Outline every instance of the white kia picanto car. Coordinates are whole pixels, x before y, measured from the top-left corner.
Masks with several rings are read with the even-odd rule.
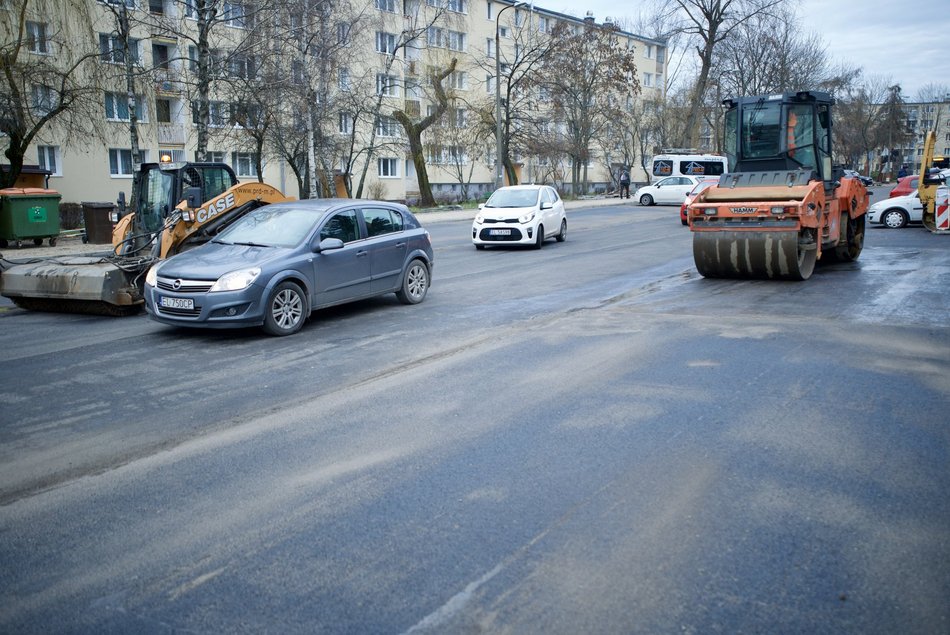
[[[563,201],[553,187],[544,185],[518,185],[500,188],[494,192],[485,204],[479,206],[479,210],[473,222],[472,239],[476,248],[481,249],[489,245],[532,245],[539,250],[547,238],[555,238],[559,242],[564,242],[567,234],[567,223]]]

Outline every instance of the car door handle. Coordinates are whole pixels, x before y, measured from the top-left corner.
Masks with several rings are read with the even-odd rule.
[[[407,247],[406,246],[406,242],[400,242],[395,244],[395,248],[399,249]]]
[[[368,255],[368,251],[364,250],[361,250],[356,253],[356,257],[358,258],[363,257]]]

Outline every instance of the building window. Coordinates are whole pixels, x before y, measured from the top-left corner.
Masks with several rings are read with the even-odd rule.
[[[104,4],[118,5],[122,5],[124,3],[127,8],[132,9],[136,8],[136,0],[97,0]]]
[[[495,43],[493,38],[486,38],[486,53],[488,58],[495,58]]]
[[[248,153],[234,152],[232,155],[232,163],[237,176],[243,178],[258,178],[257,163],[257,155],[254,153]]]
[[[34,112],[40,115],[45,115],[52,111],[56,105],[57,101],[57,97],[54,89],[46,85],[34,84],[31,89],[32,97],[32,104]]]
[[[466,51],[467,38],[466,33],[454,31],[448,31],[447,45],[450,50],[462,52]]]
[[[464,71],[453,71],[449,77],[449,86],[454,89],[459,90],[467,90],[467,73]]]
[[[47,31],[47,25],[44,23],[27,21],[26,24],[26,36],[27,34],[26,46],[31,52],[39,54],[46,54],[50,53],[50,49]]]
[[[391,117],[384,116],[380,116],[377,125],[377,134],[382,137],[399,137],[401,126],[397,120]]]
[[[99,33],[100,60],[104,62],[111,63],[124,64],[126,59],[126,48],[124,43],[121,38],[115,35]],[[139,40],[130,38],[128,42],[128,51],[133,62],[139,62]]]
[[[395,0],[375,0],[375,7],[379,10],[394,13],[396,12],[396,7]]]
[[[59,150],[59,146],[38,146],[38,164],[40,168],[50,171],[52,176],[62,176],[60,169]]]
[[[236,28],[249,28],[252,26],[251,15],[247,8],[242,3],[236,2],[230,2],[224,1],[223,19],[227,25]]]
[[[376,93],[379,95],[398,97],[398,79],[394,76],[380,73],[376,75]]]
[[[341,91],[349,91],[351,88],[350,74],[347,68],[340,68],[338,76],[338,86]]]
[[[169,157],[170,162],[186,162],[186,155],[184,149],[175,149],[159,148],[159,154],[160,158],[165,156]]]
[[[200,159],[196,152],[195,161],[203,161],[219,163],[225,163],[225,152],[221,151],[215,151],[207,150],[205,154],[205,159]]]
[[[486,19],[491,20],[493,19],[493,3],[490,1],[486,3]]]
[[[353,129],[353,118],[351,113],[345,112],[339,112],[339,124],[338,129],[339,133],[344,134],[348,134],[352,133]]]
[[[132,177],[134,169],[132,158],[132,154],[130,149],[117,149],[113,148],[109,149],[110,175],[114,177]]]
[[[446,5],[447,10],[458,13],[467,14],[468,10],[468,5],[467,0],[446,0],[445,7]]]
[[[156,113],[156,121],[159,123],[172,123],[171,112],[171,99],[157,98],[155,103]]]
[[[398,177],[398,161],[394,158],[378,158],[378,176],[384,178],[394,178]]]
[[[643,87],[653,87],[653,75],[650,73],[644,73],[643,78]]]
[[[124,93],[110,92],[106,92],[104,102],[105,107],[106,119],[112,121],[130,121],[130,113],[128,96]],[[142,100],[141,96],[136,95],[137,113],[136,112],[137,120],[141,122],[147,122],[147,118],[145,104]]]
[[[351,24],[347,23],[338,23],[337,28],[337,38],[338,44],[345,46],[349,44],[350,40],[350,36]]]
[[[391,54],[395,53],[396,43],[396,35],[380,31],[376,31],[376,51],[380,53]]]
[[[234,77],[251,80],[256,77],[256,66],[255,57],[242,54],[235,54],[230,61],[230,74]]]

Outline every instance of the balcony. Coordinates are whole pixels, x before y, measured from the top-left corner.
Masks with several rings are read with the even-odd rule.
[[[160,70],[156,72],[154,84],[155,90],[159,95],[167,95],[172,96],[181,94],[182,90],[178,80],[178,73],[171,70]]]
[[[159,145],[183,145],[186,141],[188,130],[187,126],[181,124],[159,123],[157,126],[158,139]]]

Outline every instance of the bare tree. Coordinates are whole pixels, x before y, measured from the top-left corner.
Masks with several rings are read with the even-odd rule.
[[[0,188],[8,187],[15,183],[21,172],[28,149],[47,127],[54,125],[73,132],[73,138],[81,138],[80,132],[90,133],[99,119],[100,91],[97,76],[98,50],[84,49],[75,42],[90,42],[91,19],[84,2],[76,0],[10,0],[8,13],[14,20],[0,22],[0,133],[8,139],[4,153],[10,168],[0,172]],[[50,16],[67,15],[78,17],[66,23],[55,24]],[[68,1],[70,6],[65,11],[62,3]]]
[[[625,46],[616,27],[589,23],[575,34],[565,23],[559,23],[552,35],[559,43],[544,60],[544,86],[550,95],[554,119],[564,123],[567,129],[568,153],[572,162],[572,190],[577,193],[582,182],[586,191],[587,173],[593,139],[605,134],[616,134],[618,121],[625,119],[628,101],[636,97],[640,90],[633,50]]]
[[[686,122],[686,142],[692,147],[697,146],[699,141],[699,125],[716,53],[721,43],[733,33],[733,31],[749,20],[768,11],[788,0],[674,0],[666,14],[671,19],[678,18],[681,24],[679,28],[681,32],[690,36],[697,42],[695,49],[700,61],[699,73],[693,86],[689,112]]]
[[[914,100],[917,103],[938,103],[950,99],[950,85],[938,83],[928,83],[919,89]]]
[[[515,22],[520,25],[511,30],[514,40],[513,55],[507,56],[501,51],[494,50],[494,41],[490,44],[485,56],[477,64],[494,81],[497,61],[501,72],[497,79],[500,86],[500,96],[493,95],[477,106],[479,125],[485,138],[493,138],[497,135],[496,96],[501,102],[501,152],[503,167],[508,183],[517,184],[518,178],[512,158],[513,153],[525,150],[536,144],[538,130],[547,120],[545,102],[547,88],[543,86],[542,71],[545,60],[557,42],[549,33],[539,33],[532,21],[530,12],[525,19],[521,9],[515,9]]]
[[[434,8],[420,2],[406,0],[403,10],[402,30],[398,33],[379,32],[386,37],[377,43],[377,50],[385,55],[381,70],[375,70],[376,98],[372,110],[373,124],[371,128],[363,163],[363,168],[358,183],[355,196],[361,198],[368,170],[375,152],[378,121],[383,111],[384,99],[397,93],[400,82],[399,78],[395,73],[401,56],[409,63],[416,61],[421,49],[420,40],[430,36],[430,30],[442,19],[446,12],[443,4]]]
[[[392,112],[392,116],[401,124],[406,133],[410,150],[410,154],[416,170],[420,196],[419,205],[426,207],[435,205],[426,167],[426,160],[424,148],[422,142],[422,133],[442,117],[448,106],[448,97],[441,83],[455,71],[458,59],[453,57],[447,68],[437,72],[432,72],[429,79],[435,93],[436,101],[435,107],[424,117],[415,121],[402,109],[397,109]]]

